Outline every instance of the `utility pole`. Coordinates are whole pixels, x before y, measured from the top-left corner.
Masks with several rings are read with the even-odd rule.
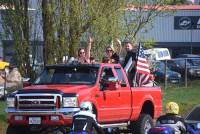
[[[193,42],[192,38],[192,34],[193,30],[192,32],[193,29],[191,27],[190,32],[190,51],[191,55],[193,52],[193,50],[192,42],[193,44],[192,40]]]

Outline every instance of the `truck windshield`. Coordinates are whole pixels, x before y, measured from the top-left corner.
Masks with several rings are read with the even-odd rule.
[[[91,85],[95,84],[97,79],[98,73],[98,68],[96,67],[90,67],[86,66],[82,67],[82,66],[80,67],[62,67],[48,68],[48,67],[44,69],[44,70],[41,74],[36,80],[34,84],[38,85],[51,84],[82,84]]]

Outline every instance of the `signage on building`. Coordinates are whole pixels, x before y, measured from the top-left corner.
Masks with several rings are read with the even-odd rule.
[[[174,19],[174,29],[177,30],[184,30],[199,29],[200,31],[200,16],[175,16]]]

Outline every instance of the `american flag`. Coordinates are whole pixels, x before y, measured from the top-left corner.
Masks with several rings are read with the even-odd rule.
[[[150,81],[150,72],[149,65],[145,57],[144,50],[142,46],[143,45],[139,45],[137,54],[136,65],[136,77],[135,75],[137,85],[140,86],[142,86],[149,83]]]

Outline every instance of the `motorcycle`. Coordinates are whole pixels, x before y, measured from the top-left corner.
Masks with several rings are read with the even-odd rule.
[[[175,133],[174,129],[168,126],[158,126],[151,128],[148,132],[148,134],[175,134]]]
[[[175,133],[174,129],[168,126],[159,126],[151,128],[148,132],[148,134],[175,134]],[[195,125],[197,124],[187,124],[186,127],[186,134],[200,134],[198,128],[199,127]]]

